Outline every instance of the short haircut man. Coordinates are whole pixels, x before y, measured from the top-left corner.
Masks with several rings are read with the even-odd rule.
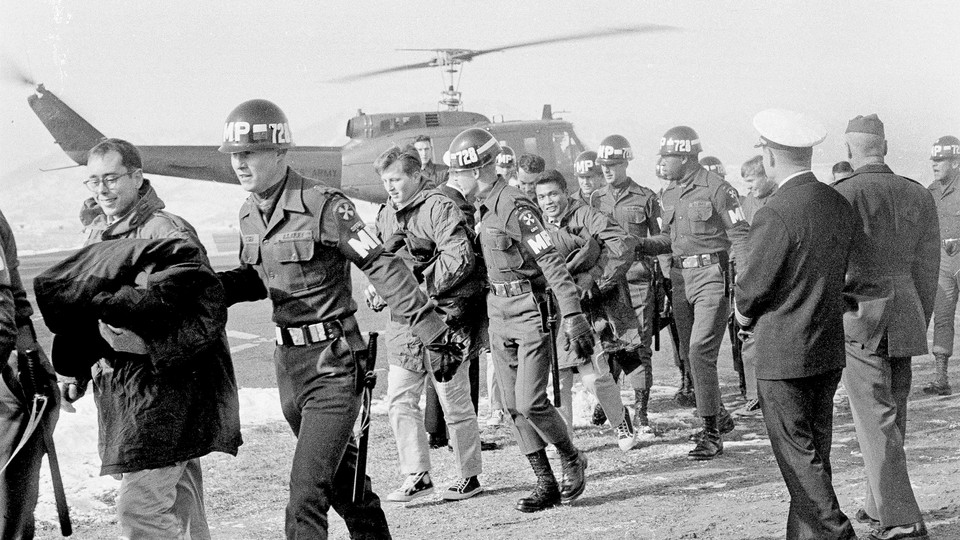
[[[831,172],[834,184],[835,183],[850,176],[854,173],[854,169],[848,161],[841,161],[834,164]]]
[[[520,156],[517,162],[518,168],[518,187],[526,196],[532,200],[536,200],[535,189],[537,176],[545,170],[545,160],[539,155],[529,153],[525,153]]]

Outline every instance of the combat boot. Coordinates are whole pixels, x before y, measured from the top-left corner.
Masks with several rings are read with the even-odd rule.
[[[584,492],[586,485],[585,471],[587,467],[587,459],[583,452],[577,451],[575,456],[571,459],[567,457],[562,457],[561,462],[563,471],[561,483],[561,491],[560,495],[562,503],[569,504],[577,498]]]
[[[527,456],[537,477],[537,484],[529,495],[518,500],[515,508],[519,511],[529,513],[541,511],[561,504],[561,495],[560,490],[544,449],[537,452]]]
[[[948,375],[947,371],[948,365],[948,355],[937,353],[935,356],[935,373],[934,380],[923,388],[923,392],[930,395],[949,396],[952,392],[948,380]]]
[[[680,406],[689,407],[696,407],[696,399],[694,387],[692,379],[688,372],[681,375],[681,388],[675,395],[676,400]]]
[[[688,453],[688,459],[693,460],[711,460],[717,456],[722,455],[723,451],[723,446],[722,437],[718,429],[717,416],[703,416],[704,428],[695,448]]]
[[[607,419],[605,412],[599,402],[595,406],[592,414],[591,423],[596,426],[601,426],[606,423]]]
[[[649,427],[649,421],[647,412],[650,394],[650,391],[646,389],[634,389],[635,397],[635,414],[633,423],[638,429],[641,427]]]

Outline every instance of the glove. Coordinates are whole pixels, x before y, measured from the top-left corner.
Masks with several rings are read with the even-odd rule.
[[[373,285],[369,285],[364,291],[365,300],[368,307],[375,312],[381,312],[387,305],[381,296],[376,291]]]
[[[110,347],[116,351],[133,354],[144,355],[148,353],[146,345],[143,339],[132,331],[122,328],[117,328],[109,325],[99,320],[99,326],[100,334]]]
[[[458,336],[447,329],[434,343],[427,346],[427,353],[430,366],[436,381],[441,382],[449,382],[454,377],[463,357],[464,349],[464,344]]]
[[[577,357],[587,359],[591,358],[594,350],[593,346],[594,340],[591,326],[584,315],[581,312],[564,318],[564,350],[568,352],[572,348]]]

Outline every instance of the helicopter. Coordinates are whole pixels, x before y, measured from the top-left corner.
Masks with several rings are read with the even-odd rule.
[[[305,176],[315,178],[332,187],[341,188],[349,197],[375,203],[384,203],[386,194],[372,164],[378,156],[392,146],[411,144],[420,135],[431,137],[435,149],[448,147],[453,138],[465,129],[476,127],[488,130],[501,144],[512,147],[517,154],[532,153],[543,157],[548,167],[560,170],[575,191],[574,161],[584,147],[570,122],[554,117],[551,104],[544,105],[540,120],[495,121],[480,113],[464,111],[459,84],[464,64],[481,55],[525,47],[630,34],[675,31],[673,27],[658,25],[639,25],[558,36],[479,50],[448,48],[401,50],[433,53],[431,60],[360,73],[326,81],[333,84],[357,81],[413,69],[437,68],[442,72],[444,86],[436,111],[366,114],[361,110],[347,122],[345,134],[350,140],[343,146],[294,146],[288,153],[290,166]],[[145,173],[239,185],[228,159],[217,151],[218,146],[156,145],[139,145]],[[78,165],[85,165],[88,150],[106,137],[52,92],[21,74],[20,80],[36,88],[28,98],[29,105],[65,153]]]

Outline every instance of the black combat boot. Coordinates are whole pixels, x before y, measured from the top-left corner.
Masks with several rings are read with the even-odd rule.
[[[704,428],[695,448],[688,453],[688,459],[693,460],[710,460],[723,453],[723,446],[721,434],[718,429],[717,416],[703,416]]]
[[[561,499],[562,503],[566,504],[570,503],[577,498],[584,492],[586,484],[585,472],[587,465],[587,457],[575,447],[569,438],[564,441],[560,441],[555,445],[561,457],[561,463],[563,472],[561,482]]]
[[[944,354],[935,353],[935,379],[923,388],[923,392],[930,395],[949,396],[952,392],[948,380],[948,356]]]
[[[596,426],[601,426],[606,423],[607,419],[605,412],[602,407],[600,403],[597,403],[594,408],[591,420],[591,423]]]
[[[687,407],[696,407],[696,399],[693,381],[689,372],[682,373],[681,382],[681,389],[675,394],[675,398],[679,405]]]
[[[634,425],[638,430],[642,427],[649,427],[649,421],[647,413],[648,406],[650,395],[650,391],[645,389],[634,389],[635,397],[635,414],[633,422]]]
[[[537,484],[531,493],[527,496],[518,500],[516,507],[518,511],[529,513],[543,510],[560,505],[561,501],[561,493],[544,448],[537,452],[526,455],[537,477]]]
[[[722,435],[732,432],[735,428],[735,423],[733,417],[725,408],[722,403],[716,418],[718,432]],[[705,428],[688,437],[691,442],[698,442],[703,436],[705,432]]]

